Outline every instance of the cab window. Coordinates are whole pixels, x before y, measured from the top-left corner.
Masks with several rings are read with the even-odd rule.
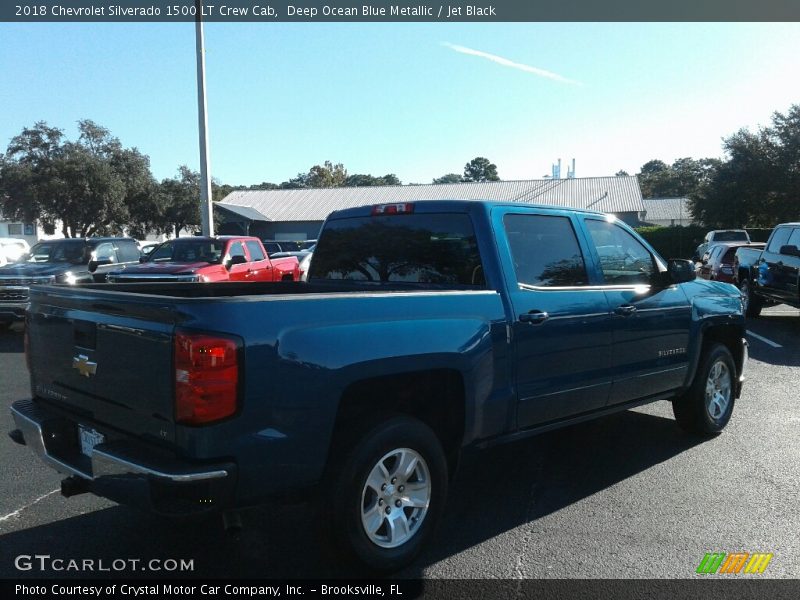
[[[611,285],[648,284],[657,269],[652,254],[632,234],[613,222],[586,219],[586,225],[599,256],[600,266],[605,283]]]
[[[790,227],[780,227],[773,234],[766,252],[778,254],[781,247],[787,244],[792,231]]]
[[[511,251],[518,283],[522,285],[541,287],[570,287],[587,285],[588,279],[583,256],[580,249],[576,235],[569,218],[565,217],[528,214],[509,214],[504,217],[504,226]]]
[[[246,245],[251,257],[251,261],[260,261],[265,259],[265,256],[261,247],[259,243],[255,241],[247,241]]]

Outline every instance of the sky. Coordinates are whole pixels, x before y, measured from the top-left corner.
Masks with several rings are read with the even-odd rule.
[[[575,160],[577,177],[614,175],[619,169],[634,174],[650,159],[722,157],[722,139],[741,129],[768,125],[772,115],[800,102],[800,78],[796,64],[800,51],[800,23],[699,23],[695,24],[521,23],[473,24],[463,23],[205,23],[209,133],[212,176],[221,183],[240,185],[284,181],[326,160],[343,163],[350,173],[395,174],[405,183],[426,183],[446,173],[461,173],[468,160],[483,155],[496,164],[502,180],[531,179],[550,174],[553,162]],[[181,164],[199,168],[194,24],[190,23],[43,23],[23,24],[1,23],[0,28],[0,153],[23,128],[42,120],[75,138],[77,120],[89,118],[109,129],[127,147],[135,147],[150,157],[152,171],[158,179],[174,176]]]

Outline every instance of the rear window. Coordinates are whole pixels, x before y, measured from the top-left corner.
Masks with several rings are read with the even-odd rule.
[[[748,241],[748,236],[746,232],[742,231],[721,231],[714,234],[714,242],[740,241]]]
[[[354,218],[328,221],[316,247],[308,279],[345,280],[382,283],[394,282],[419,284],[485,286],[484,276],[473,226],[469,216],[461,214],[413,214]]]
[[[721,262],[728,263],[733,263],[737,248],[738,247],[732,247],[727,250],[721,260]]]

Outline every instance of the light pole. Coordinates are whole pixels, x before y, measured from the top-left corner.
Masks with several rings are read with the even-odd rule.
[[[199,141],[200,153],[200,206],[202,234],[206,236],[214,236],[210,165],[208,143],[208,128],[205,74],[204,40],[202,19],[203,7],[202,0],[195,0],[197,82],[198,104]]]

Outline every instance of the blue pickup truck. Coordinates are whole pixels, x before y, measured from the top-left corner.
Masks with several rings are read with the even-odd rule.
[[[61,487],[65,496],[87,491],[169,516],[216,510],[234,516],[236,509],[286,495],[317,498],[338,544],[350,555],[376,570],[394,570],[415,558],[443,511],[449,482],[463,449],[508,442],[658,400],[671,400],[678,425],[694,434],[717,434],[727,425],[740,392],[747,358],[741,295],[732,285],[696,279],[691,261],[663,260],[627,226],[607,215],[559,208],[474,201],[424,201],[335,211],[325,222],[306,282],[247,284],[142,283],[36,287],[31,292],[25,343],[33,397],[13,403],[14,439],[36,451],[51,466],[68,476]]]

